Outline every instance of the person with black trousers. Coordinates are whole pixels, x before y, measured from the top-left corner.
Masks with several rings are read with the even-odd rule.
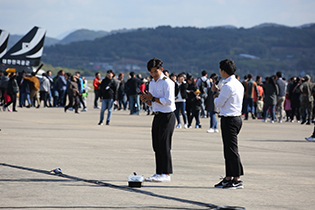
[[[167,181],[171,181],[170,173],[171,175],[173,173],[171,153],[172,137],[176,121],[174,112],[175,108],[175,90],[174,82],[167,77],[163,73],[162,61],[157,58],[152,58],[147,64],[147,68],[153,78],[149,85],[149,91],[141,94],[141,101],[152,107],[152,109],[155,114],[152,124],[152,144],[154,152],[155,152],[156,172],[153,176],[146,178],[145,181],[162,182]]]
[[[9,77],[8,85],[7,87],[7,91],[6,91],[9,96],[10,96],[11,100],[7,103],[5,105],[3,109],[5,110],[12,102],[13,105],[12,110],[13,112],[17,112],[16,108],[16,104],[17,94],[19,91],[19,87],[16,78],[17,77],[15,73],[11,73]]]
[[[243,168],[238,150],[238,135],[241,129],[242,125],[242,121],[241,117],[242,113],[242,105],[244,94],[244,88],[242,84],[237,80],[234,74],[236,70],[236,66],[234,62],[229,59],[225,59],[220,62],[220,71],[221,77],[225,79],[219,93],[214,96],[215,97],[214,101],[215,105],[219,110],[221,118],[221,129],[223,142],[226,174],[225,178],[219,183],[215,185],[216,188],[233,189],[243,189],[243,183],[240,179],[240,176],[244,174]],[[218,92],[219,88],[216,84],[212,84],[212,92]]]
[[[77,114],[79,114],[78,110],[79,104],[79,93],[77,81],[77,76],[73,75],[72,75],[69,83],[68,90],[69,102],[67,106],[65,106],[64,111],[66,112],[69,108],[74,106],[75,112]]]

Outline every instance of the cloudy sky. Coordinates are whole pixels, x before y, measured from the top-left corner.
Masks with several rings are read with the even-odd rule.
[[[290,26],[298,26],[309,23],[315,23],[315,0],[154,0],[156,1],[148,0],[0,0],[0,29],[6,30],[11,34],[25,34],[34,26],[38,26],[47,30],[47,36],[55,38],[64,33],[76,29],[104,30],[108,31],[126,28],[127,29],[146,27],[155,27],[163,25],[169,25],[173,27],[193,26],[201,28],[210,26],[231,25],[248,28],[264,23],[275,23]]]

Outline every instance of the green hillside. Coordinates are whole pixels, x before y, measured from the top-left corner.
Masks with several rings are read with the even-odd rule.
[[[298,75],[302,72],[310,74],[314,74],[315,58],[315,23],[307,27],[296,28],[281,26],[256,27],[248,29],[241,28],[237,29],[229,29],[221,27],[202,29],[190,27],[174,28],[167,26],[163,26],[152,29],[141,29],[126,33],[119,33],[110,35],[90,41],[84,41],[72,43],[65,45],[56,45],[45,48],[45,56],[41,59],[45,62],[54,66],[62,66],[70,68],[78,68],[87,72],[104,71],[111,68],[117,71],[129,71],[133,70],[146,71],[146,62],[151,58],[155,56],[164,61],[164,67],[172,72],[189,72],[197,76],[203,68],[212,71],[218,71],[218,62],[226,57],[235,60],[238,68],[238,72],[241,76],[248,73],[265,76],[273,74],[277,71],[284,71],[286,76]]]

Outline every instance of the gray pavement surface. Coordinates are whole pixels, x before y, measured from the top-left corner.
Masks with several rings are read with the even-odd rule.
[[[263,123],[259,120],[245,120],[239,138],[239,149],[245,172],[243,177],[244,189],[232,190],[217,189],[212,186],[220,181],[220,176],[224,176],[224,162],[222,148],[221,134],[205,133],[209,126],[209,119],[205,118],[201,119],[202,129],[175,129],[172,148],[174,174],[171,182],[161,183],[143,183],[143,187],[136,190],[128,190],[128,176],[135,172],[146,177],[155,173],[154,155],[151,145],[151,127],[152,117],[143,112],[139,115],[129,115],[129,111],[114,111],[110,125],[97,126],[100,110],[92,108],[92,98],[88,98],[88,111],[75,114],[69,110],[66,114],[62,108],[18,109],[18,113],[0,112],[0,209],[211,209],[212,207],[237,206],[249,209],[308,209],[314,209],[315,182],[313,177],[315,173],[315,143],[307,142],[304,138],[310,136],[313,130],[313,125],[301,125],[297,123]],[[83,179],[79,180],[50,174],[49,171],[61,167],[63,174]],[[100,184],[94,184],[97,180],[101,183],[111,184],[118,187],[111,187]],[[200,202],[200,206],[189,201]]]

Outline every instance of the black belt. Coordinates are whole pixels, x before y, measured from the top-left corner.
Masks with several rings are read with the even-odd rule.
[[[241,117],[239,116],[227,116],[219,115],[219,117],[224,118],[230,118]]]
[[[165,114],[170,114],[174,112],[163,113],[165,112],[156,111],[152,113],[156,114],[154,115]]]

